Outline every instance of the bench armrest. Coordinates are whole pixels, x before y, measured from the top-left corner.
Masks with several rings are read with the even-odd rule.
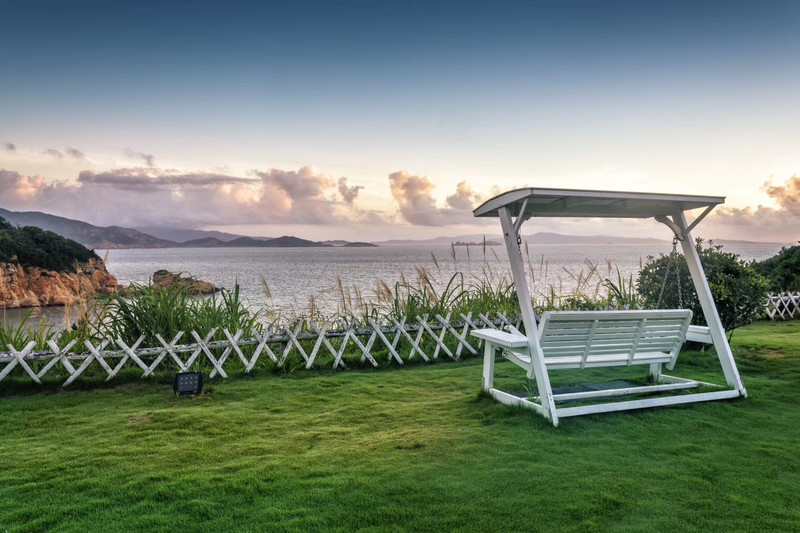
[[[481,329],[479,330],[472,330],[471,335],[501,347],[510,349],[513,348],[520,348],[528,346],[528,339],[526,336],[517,334],[510,333],[494,329]]]
[[[695,326],[693,325],[688,327],[686,338],[687,341],[701,342],[702,343],[713,344],[713,343],[708,326]]]

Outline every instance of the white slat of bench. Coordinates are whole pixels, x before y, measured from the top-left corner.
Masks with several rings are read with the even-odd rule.
[[[691,316],[691,310],[660,310],[656,311],[612,311],[544,312],[539,328],[542,349],[547,368],[577,368],[639,364],[664,363],[672,364],[684,339]]]
[[[637,353],[633,360],[629,359],[627,353],[602,356],[589,357],[585,363],[585,365],[580,356],[563,357],[547,357],[546,362],[548,369],[573,369],[618,366],[624,366],[636,364],[668,363],[671,355],[660,352],[653,353]]]
[[[609,311],[546,311],[542,317],[551,322],[584,321],[584,323],[588,321],[596,318],[600,319],[604,322],[610,322],[616,320],[627,320],[639,318],[647,318],[648,320],[669,319],[681,319],[691,312],[687,309],[670,309],[666,310],[631,310]]]

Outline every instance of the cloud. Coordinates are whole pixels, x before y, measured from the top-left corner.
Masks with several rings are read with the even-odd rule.
[[[771,181],[767,181],[762,188],[771,198],[773,198],[782,209],[796,216],[800,217],[800,176],[794,175],[782,185],[774,186]]]
[[[47,149],[43,151],[43,154],[56,158],[61,159],[63,158],[63,154],[59,151],[54,149]]]
[[[3,143],[6,150],[12,152],[16,152],[17,149],[15,144],[10,142]]]
[[[76,159],[82,159],[86,156],[85,155],[82,151],[75,148],[69,147],[65,150],[67,155]]]
[[[347,177],[341,177],[338,181],[337,188],[338,186],[338,191],[341,196],[346,203],[352,204],[358,195],[359,191],[365,187],[359,185],[349,186],[347,184]]]
[[[286,222],[320,224],[340,222],[348,218],[337,209],[337,202],[332,198],[337,184],[329,175],[317,172],[313,167],[306,166],[296,171],[288,171],[277,169],[266,171],[254,171],[253,174],[261,178],[263,185],[262,194],[259,203],[265,210],[272,211]]]
[[[774,185],[770,180],[761,187],[763,191],[776,201],[778,209],[760,205],[754,208],[749,206],[744,208],[722,206],[718,207],[701,227],[707,235],[710,229],[716,235],[723,238],[766,240],[781,242],[792,242],[800,239],[800,177],[794,175],[781,185]]]
[[[41,176],[32,176],[24,175],[14,171],[0,169],[0,205],[13,210],[18,209],[46,207],[62,201],[68,204],[72,197],[71,188],[66,184],[61,182],[51,183]]]
[[[130,148],[126,148],[123,153],[128,157],[134,159],[140,159],[146,162],[149,167],[154,167],[155,159],[155,155],[135,151]]]
[[[466,182],[458,183],[455,194],[446,198],[447,207],[443,208],[437,207],[436,202],[432,195],[435,185],[428,177],[415,175],[405,171],[398,171],[389,175],[390,188],[392,196],[398,204],[401,215],[411,224],[426,226],[442,226],[476,222],[471,213],[474,201],[478,199]]]
[[[462,211],[467,210],[472,211],[474,202],[478,200],[478,196],[473,193],[471,187],[464,181],[457,184],[456,193],[446,198],[446,202],[451,208]]]
[[[163,188],[184,186],[201,187],[229,184],[253,184],[259,181],[251,178],[244,178],[212,173],[186,173],[182,174],[166,173],[160,169],[136,167],[130,168],[115,169],[98,173],[87,171],[79,172],[78,183],[110,186],[131,191],[152,192]]]
[[[345,224],[369,219],[375,224],[375,216],[339,199],[337,183],[328,175],[306,166],[294,171],[281,170],[255,171],[248,178],[208,172],[182,172],[149,167],[118,168],[101,172],[81,171],[77,180],[49,180],[41,176],[29,176],[7,170],[0,171],[0,205],[13,210],[39,210],[100,225],[140,226],[151,225],[168,225],[191,228],[215,224]]]

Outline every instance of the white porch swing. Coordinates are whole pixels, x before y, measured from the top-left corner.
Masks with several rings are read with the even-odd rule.
[[[496,196],[474,210],[475,217],[499,217],[507,250],[526,334],[488,329],[476,330],[471,333],[485,342],[482,388],[500,403],[531,408],[544,416],[557,426],[560,418],[581,415],[734,398],[746,394],[714,302],[690,232],[716,205],[724,203],[724,197],[716,197],[604,191],[527,188],[512,191]],[[638,218],[653,218],[669,227],[681,245],[708,326],[690,326],[692,310],[566,311],[545,312],[537,326],[527,283],[520,247],[520,226],[531,217]],[[729,389],[708,392],[649,397],[641,399],[574,406],[558,406],[560,402],[695,388],[715,385],[663,374],[663,366],[672,371],[682,345],[686,339],[713,343]],[[653,384],[574,392],[553,393],[548,372],[552,370],[635,365],[648,364]],[[493,381],[495,356],[498,349],[509,360],[526,370],[529,379],[535,379],[539,396],[522,397],[495,389]],[[687,223],[685,211],[705,209],[691,224]]]

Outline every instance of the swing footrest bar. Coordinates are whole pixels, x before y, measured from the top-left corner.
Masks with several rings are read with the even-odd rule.
[[[726,390],[722,391],[656,398],[582,406],[557,408],[556,412],[559,418],[609,412],[657,407],[726,399],[730,399],[738,397],[742,394],[737,390]]]
[[[653,385],[638,385],[630,387],[612,388],[608,389],[563,393],[559,394],[554,392],[553,397],[556,402],[562,401],[621,396],[631,394],[635,394],[657,392],[669,390],[675,390],[695,388],[699,387],[701,383],[696,381],[686,380],[685,382]],[[533,398],[538,400],[538,397]]]
[[[533,409],[534,410],[543,416],[547,417],[547,414],[544,408],[539,404],[524,398],[519,397],[493,388],[490,388],[485,391],[501,404],[512,406],[520,406]]]
[[[658,381],[661,381],[665,383],[697,383],[698,385],[710,387],[720,388],[721,385],[711,383],[672,376],[664,374],[658,375]]]

